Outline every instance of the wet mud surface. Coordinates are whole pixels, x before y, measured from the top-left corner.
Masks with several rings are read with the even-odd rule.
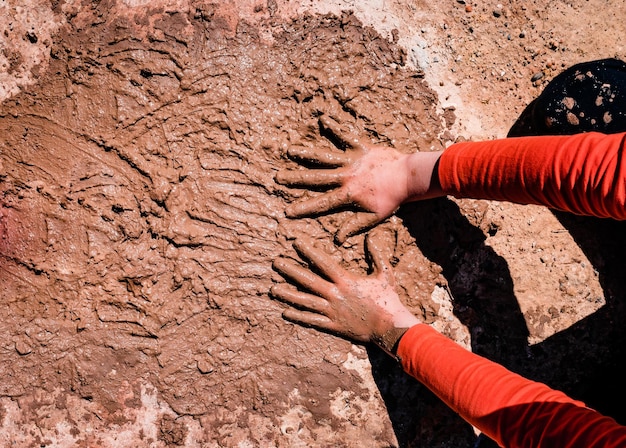
[[[124,424],[130,419],[128,409],[141,408],[145,384],[179,416],[194,416],[202,425],[206,440],[227,447],[246,439],[265,446],[294,438],[331,437],[330,431],[389,443],[395,436],[382,415],[367,415],[354,402],[381,402],[346,361],[367,356],[346,342],[291,325],[280,318],[281,306],[267,297],[271,284],[282,279],[270,268],[279,253],[296,257],[289,240],[299,234],[311,235],[349,267],[365,269],[362,235],[352,238],[341,250],[332,247],[332,236],[347,213],[297,221],[284,218],[284,205],[305,193],[278,186],[272,179],[278,168],[297,166],[284,157],[289,145],[331,145],[319,133],[317,118],[323,113],[376,142],[414,150],[442,149],[442,119],[435,111],[436,98],[418,71],[404,69],[404,51],[349,16],[308,16],[283,24],[270,43],[243,22],[235,30],[206,9],[189,16],[148,11],[143,18],[113,17],[87,27],[67,25],[53,44],[49,69],[36,85],[3,103],[0,112],[2,166],[0,283],[3,299],[0,312],[3,346],[0,395],[17,402],[27,418],[48,431],[55,428],[40,411],[51,406],[64,417],[76,442],[88,444],[99,439],[82,428]],[[401,284],[421,315],[440,276],[440,269],[423,258],[397,220],[387,226],[397,234],[396,261],[405,274]],[[186,439],[167,414],[157,439],[173,446]],[[330,402],[339,395],[360,425],[353,429],[348,416],[330,410]],[[295,412],[300,426],[292,427],[282,416]],[[74,402],[82,402],[82,412],[73,413]],[[146,35],[137,37],[140,24]]]

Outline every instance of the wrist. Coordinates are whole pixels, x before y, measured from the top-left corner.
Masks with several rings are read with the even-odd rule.
[[[398,328],[393,327],[380,336],[374,338],[372,342],[373,342],[381,349],[389,355],[397,359],[397,349],[400,341],[402,337],[409,329],[408,327]]]
[[[421,323],[419,319],[411,313],[408,309],[405,309],[400,312],[390,315],[388,319],[383,319],[386,323],[377,333],[373,335],[371,342],[373,342],[380,348],[392,357],[397,358],[397,349],[402,336],[407,332],[409,328]]]
[[[434,198],[439,197],[444,195],[439,179],[438,170],[438,163],[443,151],[433,151],[431,152],[418,152],[410,154],[405,161],[405,167],[407,183],[406,188],[406,199],[402,202],[409,202]]]

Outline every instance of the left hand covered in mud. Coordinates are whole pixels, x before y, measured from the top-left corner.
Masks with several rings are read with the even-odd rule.
[[[367,246],[372,259],[373,273],[367,276],[355,274],[344,269],[326,253],[314,247],[309,239],[299,239],[293,244],[296,250],[321,276],[292,260],[280,258],[274,262],[274,268],[298,287],[297,289],[285,283],[276,285],[271,289],[271,294],[278,299],[292,306],[283,312],[284,318],[297,323],[337,334],[352,340],[362,342],[374,342],[390,354],[401,333],[398,330],[406,329],[420,322],[402,303],[395,289],[395,280],[390,263],[383,255],[376,241],[368,235]]]

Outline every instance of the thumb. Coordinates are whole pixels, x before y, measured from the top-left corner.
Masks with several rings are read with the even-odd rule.
[[[381,232],[370,232],[366,238],[366,249],[371,259],[374,270],[374,275],[382,277],[385,280],[392,286],[395,282],[392,266],[391,267],[389,249],[391,242],[389,238],[385,238],[381,235]]]

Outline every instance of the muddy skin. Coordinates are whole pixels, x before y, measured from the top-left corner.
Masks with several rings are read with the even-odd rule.
[[[201,424],[195,440],[233,446],[245,439],[261,445],[289,446],[294,437],[322,440],[370,440],[387,447],[395,437],[376,390],[366,386],[352,365],[367,354],[340,339],[287,323],[281,317],[282,306],[267,296],[271,286],[282,279],[270,267],[278,255],[297,257],[289,241],[298,233],[312,238],[350,269],[366,270],[362,235],[353,237],[340,249],[332,245],[332,236],[350,211],[312,219],[290,220],[283,215],[287,204],[310,193],[277,185],[272,179],[279,169],[298,167],[285,156],[289,146],[331,145],[319,136],[318,117],[322,112],[361,136],[406,151],[443,149],[441,119],[435,111],[436,98],[417,71],[406,69],[403,51],[350,16],[307,16],[280,26],[270,42],[244,23],[235,24],[214,11],[168,14],[147,10],[130,18],[108,12],[106,4],[79,12],[53,40],[50,63],[37,84],[0,105],[0,283],[1,395],[8,410],[17,401],[27,423],[48,434],[62,420],[77,447],[99,442],[98,429],[134,421],[146,397],[158,397],[174,416],[192,416]],[[425,259],[398,220],[387,223],[398,232],[394,254],[403,299],[424,321],[433,321],[437,305],[429,299],[435,285],[444,283],[438,266]],[[188,435],[169,417],[162,420],[161,432],[144,439],[176,444]],[[342,393],[374,411],[341,416],[331,409],[331,401]],[[295,436],[289,422],[294,414],[306,431]],[[47,420],[40,409],[53,410],[56,420]]]
[[[395,279],[389,259],[380,248],[393,246],[392,239],[395,235],[374,230],[367,236],[366,243],[372,263],[372,273],[367,276],[355,274],[342,268],[332,257],[316,248],[313,242],[307,238],[298,238],[294,243],[294,247],[302,259],[307,260],[308,268],[287,259],[279,258],[275,261],[273,267],[292,284],[281,284],[272,288],[271,295],[291,306],[282,315],[288,320],[346,337],[350,340],[367,343],[373,342],[393,357],[393,349],[402,333],[412,326],[421,322],[409,311],[405,308],[396,291]],[[397,335],[394,341],[393,334]]]

